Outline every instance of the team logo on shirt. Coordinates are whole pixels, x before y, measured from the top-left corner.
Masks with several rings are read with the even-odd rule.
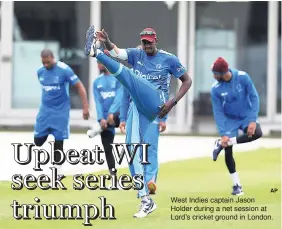
[[[42,89],[46,91],[47,92],[56,90],[60,90],[60,88],[61,90],[60,85],[56,86],[43,86],[42,84]]]
[[[239,92],[243,91],[242,90],[241,84],[237,84],[236,87],[237,91]]]
[[[161,75],[156,75],[144,74],[140,71],[139,70],[135,70],[135,74],[139,77],[149,80],[156,80],[161,79]]]
[[[178,69],[177,67],[177,72],[179,72],[183,70],[184,70],[186,69],[182,66],[181,65]]]
[[[115,91],[111,91],[109,92],[100,92],[101,95],[103,99],[112,98],[110,97],[115,97],[116,94]]]
[[[156,67],[156,69],[161,69],[161,64],[157,64]]]

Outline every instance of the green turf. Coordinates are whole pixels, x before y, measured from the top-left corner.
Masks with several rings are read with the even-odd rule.
[[[136,212],[139,202],[136,198],[136,191],[90,191],[86,189],[83,191],[76,191],[72,189],[72,178],[70,177],[63,181],[67,188],[68,186],[68,191],[43,191],[39,190],[29,191],[25,190],[21,191],[12,191],[10,187],[11,182],[0,182],[0,228],[7,229],[65,229],[70,229],[85,228],[82,224],[83,220],[24,220],[15,220],[12,216],[12,209],[10,206],[13,200],[17,200],[20,204],[35,204],[34,198],[39,196],[42,204],[95,204],[99,205],[99,196],[106,196],[108,203],[112,204],[115,208],[116,220],[101,220],[99,219],[91,221],[93,228],[114,229],[136,229],[153,228],[170,229],[174,227],[176,229],[185,229],[189,228],[196,229],[228,229],[232,228],[249,229],[276,229],[281,228],[281,210],[280,206],[281,200],[281,190],[280,149],[262,149],[257,151],[245,153],[240,153],[236,155],[237,169],[244,185],[245,197],[254,197],[257,203],[247,204],[215,204],[209,203],[195,204],[197,203],[175,204],[171,204],[171,197],[199,197],[211,199],[211,198],[230,197],[231,185],[231,181],[224,164],[224,158],[221,156],[217,162],[213,162],[210,158],[187,160],[179,162],[174,162],[161,165],[158,183],[157,195],[153,197],[158,206],[156,211],[144,219],[133,219],[132,215]],[[181,206],[200,207],[213,207],[215,208],[230,207],[234,210],[227,212],[216,212],[210,213],[209,211],[171,212],[171,206]],[[216,215],[234,216],[247,215],[257,215],[262,214],[271,216],[271,220],[237,220],[215,221]],[[191,217],[194,215],[212,215],[214,220],[171,220],[171,213],[174,216],[187,214]],[[243,207],[249,206],[266,207],[267,211],[261,212],[235,212],[234,208],[239,206]],[[280,190],[274,194],[270,192],[271,188],[277,188]],[[126,169],[120,172],[128,173]]]

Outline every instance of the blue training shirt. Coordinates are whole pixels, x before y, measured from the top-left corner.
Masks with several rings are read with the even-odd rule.
[[[71,86],[81,81],[78,77],[70,67],[66,64],[60,61],[58,61],[53,67],[52,69],[48,70],[43,66],[37,71],[37,76],[42,88],[41,107],[41,111],[47,112],[56,112],[60,113],[64,111],[69,111],[70,109],[69,86],[70,84]]]
[[[121,84],[117,81],[115,77],[111,75],[107,75],[101,74],[98,78],[94,80],[93,85],[93,92],[96,106],[97,116],[97,120],[99,121],[102,119],[107,119],[108,114],[113,114],[119,111],[120,107],[121,95]]]
[[[172,74],[175,78],[178,78],[184,74],[186,70],[175,55],[160,49],[158,50],[156,55],[152,56],[148,56],[143,49],[135,48],[128,48],[126,50],[128,57],[128,62],[132,67],[133,72],[138,76],[147,80],[151,83],[158,89],[162,90],[167,100],[169,99],[170,87],[171,78]],[[166,116],[160,121],[164,121],[168,118]],[[123,107],[127,107],[129,106],[123,103]],[[123,101],[129,102],[124,97]]]
[[[213,110],[215,121],[219,132],[221,136],[224,136],[228,130],[225,129],[225,122],[234,119],[239,120],[248,118],[250,122],[256,122],[258,118],[259,108],[259,97],[256,89],[250,77],[246,72],[235,69],[230,69],[232,76],[231,80],[228,82],[222,81],[214,83],[211,90],[211,94]]]
[[[143,49],[133,48],[126,49],[128,57],[128,63],[132,65],[134,73],[138,76],[146,79],[159,89],[161,89],[165,94],[167,100],[169,97],[171,76],[178,78],[184,74],[186,70],[175,55],[172,54],[163,50],[158,50],[157,54],[153,56],[148,56]]]

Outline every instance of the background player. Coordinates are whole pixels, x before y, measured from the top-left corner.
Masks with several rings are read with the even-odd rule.
[[[225,151],[225,162],[233,181],[233,188],[232,195],[244,195],[243,191],[235,165],[235,161],[233,155],[232,145],[250,142],[262,137],[262,132],[259,122],[258,124],[259,102],[259,97],[255,87],[250,77],[246,72],[235,69],[229,69],[228,64],[223,58],[219,58],[213,63],[212,71],[217,82],[214,83],[211,90],[212,103],[214,116],[215,120],[221,139],[216,140],[213,153],[213,160],[216,161],[219,154],[224,147]],[[243,130],[244,134],[238,137],[238,134],[239,129]]]
[[[36,120],[34,136],[34,142],[36,146],[42,146],[47,139],[49,134],[53,135],[55,139],[54,150],[61,150],[63,153],[63,146],[64,140],[69,138],[69,133],[70,129],[69,124],[70,102],[69,91],[69,85],[74,85],[78,91],[83,107],[83,117],[86,121],[89,117],[88,102],[85,88],[78,77],[68,65],[60,61],[56,62],[52,51],[48,49],[44,49],[41,53],[41,57],[43,66],[37,71],[37,76],[42,88],[41,105]],[[54,151],[54,161],[59,162],[61,158],[61,153]]]
[[[119,98],[120,84],[102,64],[98,62],[98,67],[101,73],[99,77],[94,80],[93,85],[94,100],[96,105],[97,119],[99,123],[101,139],[104,149],[109,170],[111,175],[115,175],[116,173],[115,160],[112,152],[112,148],[111,144],[113,143],[115,134],[115,127],[119,127],[120,122],[119,120],[119,116],[120,102],[121,98]],[[98,133],[97,128],[93,128],[91,133],[90,131],[88,136],[93,137]]]
[[[173,73],[182,72],[181,79],[183,82],[176,96],[172,100],[166,101],[164,89],[155,86],[146,80],[138,76],[129,69],[106,55],[101,50],[97,50],[96,41],[101,39],[102,43],[104,32],[95,32],[94,26],[90,26],[86,33],[85,55],[94,57],[100,61],[117,79],[125,88],[130,95],[133,102],[129,109],[129,114],[126,127],[126,143],[140,143],[144,141],[143,137],[148,127],[149,123],[153,121],[158,116],[162,118],[167,115],[167,114],[178,101],[186,94],[192,83],[190,78],[183,67],[175,56],[170,54],[166,54],[167,61],[166,64],[173,69]],[[140,209],[134,216],[140,218],[146,217],[150,213],[156,209],[156,205],[149,195],[146,184],[142,187],[139,187],[138,196],[142,198]],[[134,157],[133,164],[130,168],[132,176],[137,175],[143,176],[143,167],[140,162],[140,149],[136,153],[139,157]],[[111,52],[114,46],[107,38],[107,49]],[[138,52],[143,50],[136,49]],[[142,56],[146,55],[144,52]]]
[[[164,91],[166,99],[168,100],[169,94],[171,75],[173,75],[177,78],[184,74],[185,70],[180,68],[173,72],[174,66],[168,66],[166,62],[170,59],[166,56],[173,55],[157,48],[158,39],[155,30],[151,28],[145,28],[140,34],[141,48],[119,49],[116,45],[112,49],[110,39],[104,30],[98,33],[99,40],[103,42],[108,50],[113,49],[108,53],[113,57],[126,61],[133,67],[133,71],[139,76],[147,80],[157,87]],[[157,125],[160,124],[163,131],[165,130],[165,121],[168,117],[164,117],[163,120],[156,119],[149,125],[148,129],[144,135],[144,142],[150,144],[148,155],[149,154],[151,164],[144,165],[145,178],[148,185],[149,191],[153,195],[156,190],[156,181],[158,170],[158,154],[157,154],[159,134],[159,129]],[[171,65],[181,66],[177,57]],[[121,128],[126,124],[122,121]]]

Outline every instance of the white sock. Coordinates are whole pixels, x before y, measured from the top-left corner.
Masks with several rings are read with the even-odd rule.
[[[237,144],[237,138],[235,137],[233,137],[229,139],[228,144],[230,146]]]
[[[150,196],[148,195],[144,195],[146,196],[142,196],[142,201],[149,202],[150,202]]]
[[[232,174],[231,173],[232,180],[234,185],[238,185],[241,186],[239,176],[237,172],[236,172]]]

